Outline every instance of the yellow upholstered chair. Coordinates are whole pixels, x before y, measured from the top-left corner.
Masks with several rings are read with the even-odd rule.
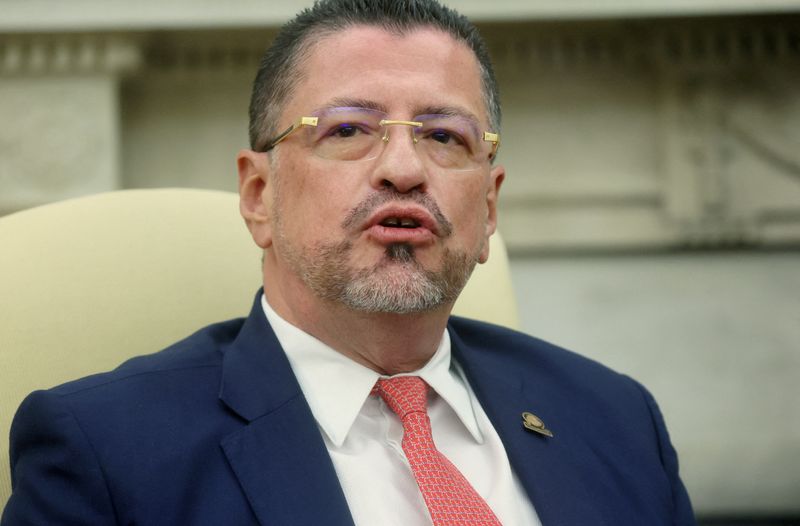
[[[8,432],[13,414],[25,395],[36,389],[49,387],[92,373],[111,369],[129,357],[154,352],[208,324],[248,314],[254,294],[261,283],[260,252],[251,239],[238,212],[238,196],[234,193],[187,189],[123,190],[50,204],[0,218],[0,509],[4,506],[10,492],[8,457]],[[490,264],[479,266],[457,304],[456,313],[514,327],[518,324],[505,248],[498,236],[494,236]]]

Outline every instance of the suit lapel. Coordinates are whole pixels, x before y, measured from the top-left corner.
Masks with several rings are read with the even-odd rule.
[[[261,308],[259,291],[255,304],[238,337],[224,352],[220,400],[247,422],[246,426],[222,439],[221,446],[241,486],[261,524],[321,525],[353,525],[348,506],[320,432],[286,357],[265,318]]]
[[[510,462],[533,504],[543,526],[590,524],[599,526],[605,524],[594,504],[573,454],[575,437],[571,436],[561,416],[568,414],[569,408],[561,406],[556,396],[536,388],[540,385],[535,368],[523,371],[503,366],[496,358],[492,358],[493,350],[474,347],[466,344],[450,326],[453,354],[463,368],[470,384],[503,443]],[[551,438],[523,428],[521,414],[526,411],[535,413],[555,435]]]
[[[319,436],[317,426],[303,398],[294,398],[272,413],[252,422],[242,430],[222,440],[222,447],[253,509],[261,524],[283,524],[316,526],[321,524],[352,525],[352,518],[327,451]]]

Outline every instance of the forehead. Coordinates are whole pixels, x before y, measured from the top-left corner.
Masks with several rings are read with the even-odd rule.
[[[314,43],[306,57],[298,66],[301,80],[296,84],[284,108],[283,122],[325,106],[338,99],[355,99],[369,101],[386,108],[391,115],[410,117],[432,107],[459,107],[473,114],[482,122],[488,122],[484,104],[479,64],[473,52],[468,46],[442,31],[431,28],[419,28],[401,35],[374,26],[356,26],[322,38]]]

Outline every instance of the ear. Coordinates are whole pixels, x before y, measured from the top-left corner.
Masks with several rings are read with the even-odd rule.
[[[240,212],[256,244],[264,250],[272,244],[271,216],[270,212],[271,200],[268,189],[270,182],[270,163],[266,154],[255,152],[251,150],[243,149],[237,155],[237,161],[240,202]]]
[[[495,233],[497,226],[497,209],[499,193],[500,189],[505,178],[505,169],[501,164],[492,168],[489,177],[486,196],[487,208],[487,215],[485,227],[485,237],[484,244],[479,259],[479,263],[484,263],[488,260],[489,254],[489,239]]]

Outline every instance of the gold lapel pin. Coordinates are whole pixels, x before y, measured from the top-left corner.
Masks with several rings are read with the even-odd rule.
[[[548,429],[546,427],[543,421],[535,415],[529,412],[522,412],[523,426],[527,429],[551,438],[555,435]]]

